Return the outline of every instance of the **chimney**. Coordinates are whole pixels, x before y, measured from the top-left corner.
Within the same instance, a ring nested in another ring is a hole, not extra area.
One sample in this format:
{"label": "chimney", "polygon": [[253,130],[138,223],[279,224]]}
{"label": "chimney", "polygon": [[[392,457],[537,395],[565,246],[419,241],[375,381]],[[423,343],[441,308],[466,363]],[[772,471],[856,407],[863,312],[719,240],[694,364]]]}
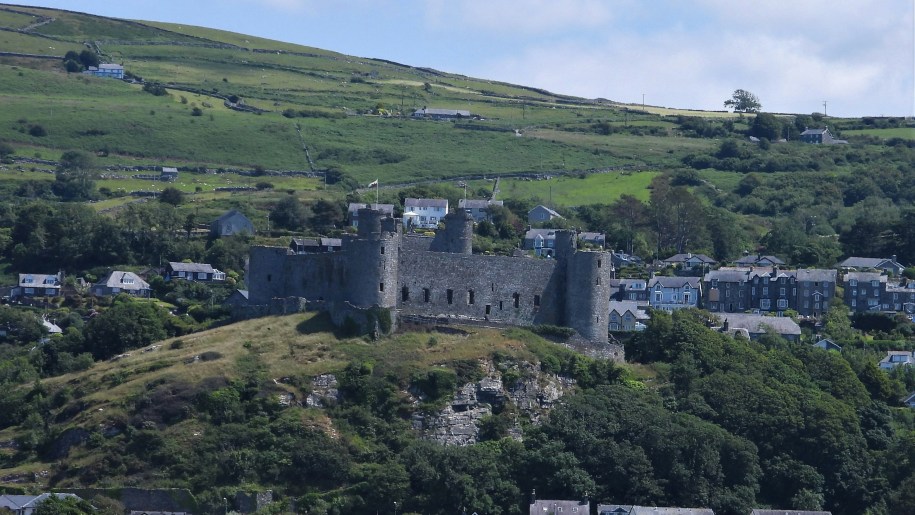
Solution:
{"label": "chimney", "polygon": [[536,493],[535,489],[532,489],[530,497],[530,504],[535,504],[536,500]]}
{"label": "chimney", "polygon": [[582,499],[580,503],[581,505],[585,505],[589,504],[589,496],[588,492],[585,492]]}
{"label": "chimney", "polygon": [[723,324],[723,331],[726,332],[729,330],[729,322],[726,318]]}

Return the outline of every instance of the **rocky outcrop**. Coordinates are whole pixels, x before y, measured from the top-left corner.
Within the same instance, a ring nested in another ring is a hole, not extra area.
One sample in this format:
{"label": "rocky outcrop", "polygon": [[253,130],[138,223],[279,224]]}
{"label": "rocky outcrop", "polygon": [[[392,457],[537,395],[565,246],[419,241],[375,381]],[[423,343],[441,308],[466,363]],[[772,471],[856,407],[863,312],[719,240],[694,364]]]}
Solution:
{"label": "rocky outcrop", "polygon": [[[533,423],[539,423],[542,415],[552,408],[573,385],[572,380],[540,372],[537,366],[527,363],[518,364],[516,371],[521,373],[521,379],[514,380],[517,375],[511,374],[511,385],[504,384],[503,377],[509,374],[502,374],[490,363],[487,377],[477,382],[466,384],[458,389],[449,405],[435,413],[417,413],[413,415],[412,424],[414,429],[420,432],[424,438],[447,445],[465,446],[479,441],[480,422],[483,418],[511,406]],[[520,427],[517,422],[509,431],[509,435],[514,438],[521,439]]]}
{"label": "rocky outcrop", "polygon": [[334,374],[323,374],[313,378],[311,386],[312,391],[305,399],[306,406],[311,407],[324,407],[329,403],[335,403],[339,401],[340,396],[337,379]]}

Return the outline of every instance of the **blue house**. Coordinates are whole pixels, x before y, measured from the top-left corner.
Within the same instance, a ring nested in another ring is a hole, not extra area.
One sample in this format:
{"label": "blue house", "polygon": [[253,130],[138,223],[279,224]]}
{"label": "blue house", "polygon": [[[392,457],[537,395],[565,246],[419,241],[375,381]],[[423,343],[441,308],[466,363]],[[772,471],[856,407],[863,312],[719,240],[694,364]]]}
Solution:
{"label": "blue house", "polygon": [[648,282],[649,304],[653,309],[660,309],[670,312],[677,309],[698,307],[701,294],[701,283],[699,277],[654,277]]}

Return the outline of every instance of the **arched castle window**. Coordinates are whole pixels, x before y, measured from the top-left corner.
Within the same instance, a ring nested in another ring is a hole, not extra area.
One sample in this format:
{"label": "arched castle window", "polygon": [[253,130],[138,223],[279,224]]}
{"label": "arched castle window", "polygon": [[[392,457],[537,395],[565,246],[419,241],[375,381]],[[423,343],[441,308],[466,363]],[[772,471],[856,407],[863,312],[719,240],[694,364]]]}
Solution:
{"label": "arched castle window", "polygon": [[513,303],[515,308],[519,308],[520,306],[520,294],[514,292],[513,297]]}
{"label": "arched castle window", "polygon": [[428,303],[430,300],[431,296],[431,292],[429,288],[424,288],[423,291],[423,301]]}

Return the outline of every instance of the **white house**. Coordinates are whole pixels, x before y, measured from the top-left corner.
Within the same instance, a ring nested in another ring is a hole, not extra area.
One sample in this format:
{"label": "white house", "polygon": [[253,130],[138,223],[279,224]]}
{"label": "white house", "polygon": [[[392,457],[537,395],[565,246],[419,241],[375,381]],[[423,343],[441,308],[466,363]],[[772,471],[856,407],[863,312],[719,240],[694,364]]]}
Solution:
{"label": "white house", "polygon": [[36,510],[37,506],[52,496],[62,499],[73,497],[77,499],[81,499],[74,494],[62,493],[43,493],[39,495],[0,495],[0,512],[4,509],[8,510],[15,515],[30,515]]}
{"label": "white house", "polygon": [[448,199],[426,199],[406,198],[404,208],[403,223],[405,227],[432,229],[436,228],[438,224],[448,212]]}

